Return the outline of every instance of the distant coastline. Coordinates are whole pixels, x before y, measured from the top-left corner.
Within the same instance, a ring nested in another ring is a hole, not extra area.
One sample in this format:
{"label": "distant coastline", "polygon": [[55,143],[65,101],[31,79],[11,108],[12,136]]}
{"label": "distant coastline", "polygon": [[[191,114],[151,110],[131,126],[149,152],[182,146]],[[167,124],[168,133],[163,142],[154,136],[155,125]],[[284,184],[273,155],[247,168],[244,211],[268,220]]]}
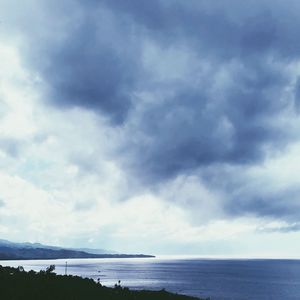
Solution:
{"label": "distant coastline", "polygon": [[73,259],[77,258],[81,259],[86,258],[126,258],[152,258],[156,256],[145,254],[133,254],[111,253],[100,253],[100,251],[106,251],[104,250],[91,249],[89,250],[94,252],[87,252],[89,249],[85,249],[86,251],[82,251],[82,249],[66,248],[57,247],[53,246],[48,246],[40,244],[22,243],[15,243],[8,241],[4,240],[0,240],[0,261],[7,260],[33,260],[68,259]]}
{"label": "distant coastline", "polygon": [[153,255],[139,254],[120,254],[94,255],[92,256],[87,253],[87,254],[88,255],[79,257],[77,256],[58,256],[60,255],[55,256],[55,255],[50,257],[40,256],[25,257],[21,256],[15,257],[17,256],[10,256],[12,257],[1,255],[1,252],[0,255],[0,261],[10,261],[21,260],[19,261],[26,260],[43,260],[64,259],[74,259],[78,258],[85,259],[97,258],[99,259],[104,258],[102,259],[113,258],[111,259],[118,258],[154,258],[156,257]]}

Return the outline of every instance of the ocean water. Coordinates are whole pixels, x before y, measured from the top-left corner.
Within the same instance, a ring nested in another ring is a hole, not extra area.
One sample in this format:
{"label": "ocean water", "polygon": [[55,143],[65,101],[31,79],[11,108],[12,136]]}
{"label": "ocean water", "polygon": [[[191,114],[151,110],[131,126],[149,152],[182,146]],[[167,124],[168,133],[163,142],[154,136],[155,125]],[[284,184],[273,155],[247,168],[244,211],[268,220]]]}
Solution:
{"label": "ocean water", "polygon": [[[95,279],[100,278],[101,283],[107,286],[112,286],[121,279],[121,285],[134,289],[148,289],[159,290],[164,288],[170,291],[198,297],[209,297],[213,300],[300,300],[300,260],[288,260],[236,259],[232,260],[224,259],[207,259],[185,258],[176,259],[170,258],[138,258],[134,259],[68,259],[67,273]],[[56,273],[65,274],[65,260],[36,260],[32,261],[0,261],[1,265],[17,266],[22,265],[27,270],[41,270],[52,264],[56,264]]]}

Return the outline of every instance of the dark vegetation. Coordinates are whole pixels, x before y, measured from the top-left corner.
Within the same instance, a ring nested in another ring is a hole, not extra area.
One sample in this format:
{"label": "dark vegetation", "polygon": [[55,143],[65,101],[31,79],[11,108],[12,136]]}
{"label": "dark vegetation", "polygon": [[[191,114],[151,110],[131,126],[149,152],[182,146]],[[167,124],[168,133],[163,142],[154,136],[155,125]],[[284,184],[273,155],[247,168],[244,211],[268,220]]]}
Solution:
{"label": "dark vegetation", "polygon": [[53,265],[44,270],[39,272],[30,271],[26,273],[22,267],[15,268],[9,267],[4,267],[0,266],[0,283],[1,299],[10,300],[85,300],[101,299],[106,300],[196,300],[196,298],[170,293],[166,291],[148,291],[144,290],[138,291],[133,291],[121,286],[120,281],[112,288],[105,287],[91,279],[83,278],[76,276],[67,275],[63,276],[54,274],[55,266]]}

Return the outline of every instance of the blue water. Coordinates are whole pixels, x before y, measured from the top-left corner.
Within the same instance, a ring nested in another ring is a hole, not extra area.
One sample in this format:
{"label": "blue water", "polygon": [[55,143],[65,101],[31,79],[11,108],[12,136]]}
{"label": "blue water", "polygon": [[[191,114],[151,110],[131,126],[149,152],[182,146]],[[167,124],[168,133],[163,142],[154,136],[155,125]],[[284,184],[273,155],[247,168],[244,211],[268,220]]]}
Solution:
{"label": "blue water", "polygon": [[[230,260],[220,259],[216,260],[208,259],[167,259],[155,258],[151,259],[69,259],[67,273],[95,279],[100,278],[103,285],[112,286],[121,279],[121,285],[136,289],[151,289],[158,290],[164,288],[170,291],[200,297],[209,297],[213,300],[300,300],[300,260]],[[14,266],[23,265],[26,270],[40,270],[51,264],[56,264],[56,273],[65,274],[65,260],[40,261],[12,261],[0,262],[0,264]]]}

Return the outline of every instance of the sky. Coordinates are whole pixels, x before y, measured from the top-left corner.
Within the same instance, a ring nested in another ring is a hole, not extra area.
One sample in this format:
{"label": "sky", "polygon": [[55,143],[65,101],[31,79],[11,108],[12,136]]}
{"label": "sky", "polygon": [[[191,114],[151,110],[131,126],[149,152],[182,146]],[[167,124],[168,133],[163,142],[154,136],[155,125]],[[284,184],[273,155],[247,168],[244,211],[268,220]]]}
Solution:
{"label": "sky", "polygon": [[300,38],[300,2],[296,0],[221,0],[151,0],[50,0],[0,0],[0,238],[16,241],[25,241],[72,247],[104,248],[126,253],[181,254],[224,256],[294,257],[300,254]]}

